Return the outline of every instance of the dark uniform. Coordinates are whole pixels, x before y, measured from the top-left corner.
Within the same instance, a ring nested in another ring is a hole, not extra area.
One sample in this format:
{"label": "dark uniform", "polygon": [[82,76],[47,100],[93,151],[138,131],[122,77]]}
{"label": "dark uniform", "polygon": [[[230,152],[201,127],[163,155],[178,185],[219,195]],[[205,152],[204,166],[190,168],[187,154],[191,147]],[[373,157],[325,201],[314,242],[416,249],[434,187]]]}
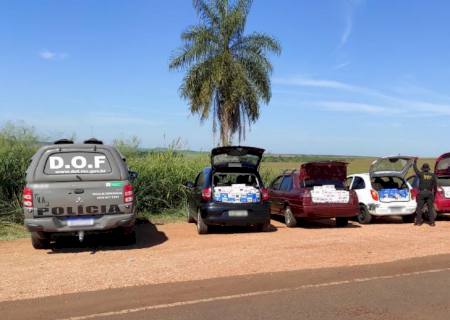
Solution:
{"label": "dark uniform", "polygon": [[434,222],[436,217],[434,206],[434,197],[435,191],[437,187],[437,179],[434,173],[430,173],[430,168],[428,164],[424,164],[421,172],[417,167],[416,161],[414,164],[414,169],[419,179],[419,192],[417,196],[416,223],[414,224],[419,225],[423,224],[423,219],[422,214],[425,203],[427,204],[428,208],[429,218],[430,224],[434,226]]}

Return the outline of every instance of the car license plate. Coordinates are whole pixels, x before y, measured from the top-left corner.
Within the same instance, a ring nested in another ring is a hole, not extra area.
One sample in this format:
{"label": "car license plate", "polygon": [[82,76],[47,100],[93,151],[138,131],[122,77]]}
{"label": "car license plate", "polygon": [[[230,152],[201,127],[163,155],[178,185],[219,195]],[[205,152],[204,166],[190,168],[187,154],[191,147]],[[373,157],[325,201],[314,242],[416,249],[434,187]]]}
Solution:
{"label": "car license plate", "polygon": [[71,219],[67,219],[67,226],[71,227],[75,227],[90,226],[94,225],[94,219],[92,218],[73,218]]}
{"label": "car license plate", "polygon": [[230,217],[244,217],[248,216],[248,211],[246,210],[230,210],[228,213]]}

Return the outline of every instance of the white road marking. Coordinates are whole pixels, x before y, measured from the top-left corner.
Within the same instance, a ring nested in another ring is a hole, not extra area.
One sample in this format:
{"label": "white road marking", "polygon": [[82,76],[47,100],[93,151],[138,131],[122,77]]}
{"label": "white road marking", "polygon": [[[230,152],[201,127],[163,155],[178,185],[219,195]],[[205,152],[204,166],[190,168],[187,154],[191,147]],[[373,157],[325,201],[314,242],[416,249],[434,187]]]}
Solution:
{"label": "white road marking", "polygon": [[336,286],[354,283],[359,283],[380,280],[390,279],[420,275],[443,272],[450,271],[450,268],[443,268],[441,269],[434,269],[414,272],[391,275],[370,277],[339,281],[315,284],[308,284],[290,288],[285,288],[261,291],[230,295],[199,299],[194,300],[182,301],[164,304],[153,305],[115,311],[99,313],[81,316],[77,316],[59,319],[57,320],[83,320],[106,317],[116,316],[133,313],[153,310],[170,308],[219,301],[223,301],[241,298],[251,297],[289,292],[312,288],[316,288]]}

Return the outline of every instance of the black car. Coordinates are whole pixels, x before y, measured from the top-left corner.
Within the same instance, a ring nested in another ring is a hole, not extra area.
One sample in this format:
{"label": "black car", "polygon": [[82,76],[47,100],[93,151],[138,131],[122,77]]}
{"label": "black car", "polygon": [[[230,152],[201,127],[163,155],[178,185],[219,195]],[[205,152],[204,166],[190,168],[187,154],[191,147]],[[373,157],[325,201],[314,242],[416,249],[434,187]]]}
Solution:
{"label": "black car", "polygon": [[268,192],[264,187],[262,180],[258,172],[259,165],[265,149],[251,147],[231,146],[214,148],[211,152],[211,167],[207,167],[199,173],[194,183],[190,182],[185,184],[190,189],[188,213],[188,222],[196,222],[198,234],[207,234],[209,225],[244,226],[256,225],[259,231],[267,231],[270,226],[270,208]]}

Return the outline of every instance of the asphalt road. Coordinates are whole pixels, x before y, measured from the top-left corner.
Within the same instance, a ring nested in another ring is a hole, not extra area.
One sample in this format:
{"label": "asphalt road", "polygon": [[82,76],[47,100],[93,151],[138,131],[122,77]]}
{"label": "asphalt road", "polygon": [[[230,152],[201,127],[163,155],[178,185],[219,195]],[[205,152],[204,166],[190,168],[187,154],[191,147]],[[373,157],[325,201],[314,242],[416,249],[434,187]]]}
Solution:
{"label": "asphalt road", "polygon": [[75,320],[100,319],[238,319],[362,319],[366,320],[375,319],[450,319],[450,255],[440,255],[389,263],[363,266],[284,272],[176,283],[134,287],[65,295],[35,299],[14,301],[0,303],[0,318],[9,320],[40,319],[50,320],[54,319]]}

